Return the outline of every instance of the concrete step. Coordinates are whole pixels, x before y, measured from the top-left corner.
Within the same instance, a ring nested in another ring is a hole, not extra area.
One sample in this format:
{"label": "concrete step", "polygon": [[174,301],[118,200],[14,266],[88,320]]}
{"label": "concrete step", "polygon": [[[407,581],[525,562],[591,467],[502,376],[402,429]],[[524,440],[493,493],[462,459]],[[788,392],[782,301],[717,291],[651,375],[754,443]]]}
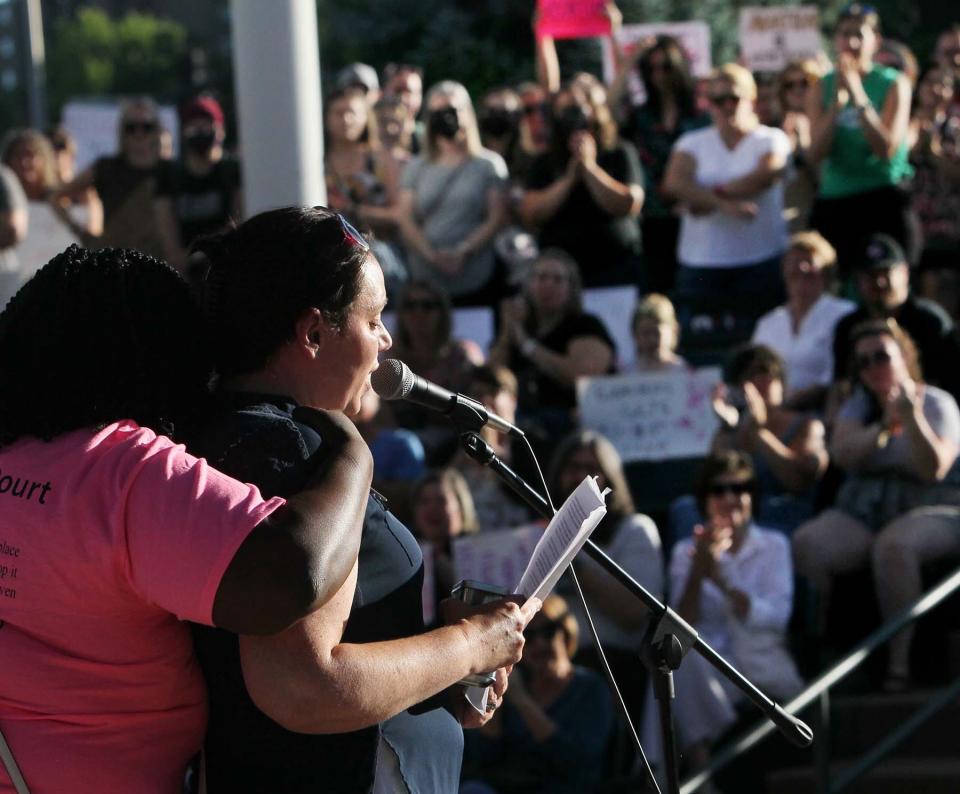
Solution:
{"label": "concrete step", "polygon": [[[921,690],[902,694],[874,694],[839,698],[834,703],[831,728],[831,757],[840,759],[859,756],[876,746],[878,742],[912,716],[935,694],[935,690]],[[893,752],[891,758],[955,758],[960,756],[960,703],[954,703],[938,713]]]}
{"label": "concrete step", "polygon": [[[960,760],[927,760],[918,761],[901,760],[885,762],[873,768],[846,790],[850,794],[957,794],[960,790]],[[809,768],[790,768],[771,773],[767,779],[766,794],[815,794],[817,787],[814,771]],[[832,764],[830,773],[837,774],[846,767],[842,764]]]}

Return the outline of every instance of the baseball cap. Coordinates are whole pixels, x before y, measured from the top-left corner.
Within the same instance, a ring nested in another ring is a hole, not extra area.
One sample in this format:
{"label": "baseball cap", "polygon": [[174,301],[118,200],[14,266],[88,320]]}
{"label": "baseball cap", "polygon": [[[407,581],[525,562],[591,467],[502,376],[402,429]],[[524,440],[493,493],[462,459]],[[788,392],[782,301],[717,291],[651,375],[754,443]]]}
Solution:
{"label": "baseball cap", "polygon": [[857,268],[861,270],[868,270],[889,268],[899,264],[907,264],[907,259],[904,251],[900,244],[890,236],[883,234],[875,234],[868,239],[857,264]]}
{"label": "baseball cap", "polygon": [[183,106],[180,113],[181,123],[185,125],[198,119],[209,119],[218,124],[224,124],[224,114],[222,108],[217,100],[210,96],[198,96],[187,103]]}
{"label": "baseball cap", "polygon": [[352,87],[362,87],[366,92],[379,91],[380,85],[376,70],[370,65],[358,62],[349,65],[340,70],[336,75],[335,84],[338,89],[344,89]]}

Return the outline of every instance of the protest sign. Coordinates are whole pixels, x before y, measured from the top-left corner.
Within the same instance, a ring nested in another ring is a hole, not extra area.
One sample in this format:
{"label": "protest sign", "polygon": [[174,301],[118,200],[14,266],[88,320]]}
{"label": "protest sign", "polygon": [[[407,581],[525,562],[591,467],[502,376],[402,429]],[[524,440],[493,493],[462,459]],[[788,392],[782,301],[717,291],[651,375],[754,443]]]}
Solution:
{"label": "protest sign", "polygon": [[744,65],[752,71],[779,71],[791,61],[800,59],[815,58],[822,49],[818,9],[814,6],[791,6],[787,7],[745,7],[740,10],[739,24],[741,57]]}
{"label": "protest sign", "polygon": [[718,423],[711,406],[711,391],[722,377],[718,367],[651,374],[639,374],[580,379],[577,385],[581,422],[584,427],[598,431],[610,439],[625,462],[661,460],[705,456]]}
{"label": "protest sign", "polygon": [[[691,71],[694,76],[703,77],[708,76],[712,68],[710,27],[703,21],[689,21],[623,25],[615,36],[622,51],[625,60],[629,60],[642,40],[660,35],[670,35],[678,40],[691,65]],[[604,79],[609,85],[615,77],[616,69],[612,46],[608,38],[602,41],[603,53],[603,67]],[[636,86],[630,85],[632,95]],[[640,102],[644,101],[641,95]]]}
{"label": "protest sign", "polygon": [[584,38],[609,35],[611,28],[611,24],[604,0],[537,0],[537,11],[536,33],[538,37],[550,36],[556,39]]}
{"label": "protest sign", "polygon": [[[99,158],[116,154],[118,150],[118,130],[121,107],[121,102],[114,100],[101,101],[71,101],[65,105],[62,114],[63,124],[73,137],[77,145],[76,156],[76,168],[78,173]],[[178,139],[179,127],[176,109],[171,106],[161,106],[159,110],[160,120],[163,127],[171,132],[174,154],[178,153]]]}
{"label": "protest sign", "polygon": [[543,525],[535,524],[511,530],[501,530],[457,537],[452,544],[452,554],[457,580],[467,579],[512,590],[520,580],[544,529]]}

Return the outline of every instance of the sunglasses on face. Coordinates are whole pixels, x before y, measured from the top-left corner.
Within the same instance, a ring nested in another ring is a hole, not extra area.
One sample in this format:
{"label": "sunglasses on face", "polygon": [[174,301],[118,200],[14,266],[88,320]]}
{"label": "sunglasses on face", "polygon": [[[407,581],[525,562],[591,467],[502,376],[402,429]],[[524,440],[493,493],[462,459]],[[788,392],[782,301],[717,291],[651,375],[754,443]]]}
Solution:
{"label": "sunglasses on face", "polygon": [[888,365],[891,361],[891,356],[886,350],[879,350],[869,354],[856,355],[856,364],[859,371],[865,370],[875,365]]}
{"label": "sunglasses on face", "polygon": [[433,311],[441,309],[441,304],[439,301],[428,299],[411,299],[404,302],[402,309],[405,311]]}
{"label": "sunglasses on face", "polygon": [[135,122],[129,121],[123,123],[123,132],[127,135],[137,134],[138,133],[147,135],[157,132],[158,126],[156,122]]}
{"label": "sunglasses on face", "polygon": [[717,483],[713,484],[708,488],[707,492],[709,496],[719,497],[728,495],[741,496],[752,492],[754,484],[750,481],[730,483]]}
{"label": "sunglasses on face", "polygon": [[736,105],[741,101],[741,97],[733,93],[726,93],[722,94],[709,95],[709,99],[710,103],[718,107],[731,104]]}

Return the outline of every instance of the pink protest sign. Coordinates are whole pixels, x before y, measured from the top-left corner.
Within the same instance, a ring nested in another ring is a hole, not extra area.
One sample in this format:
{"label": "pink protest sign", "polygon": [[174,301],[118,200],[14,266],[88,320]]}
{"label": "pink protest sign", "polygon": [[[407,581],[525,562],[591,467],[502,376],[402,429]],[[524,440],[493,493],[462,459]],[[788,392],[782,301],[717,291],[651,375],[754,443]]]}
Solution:
{"label": "pink protest sign", "polygon": [[607,13],[605,0],[538,0],[538,16],[536,31],[538,37],[549,36],[558,39],[583,38],[608,35],[611,30],[610,18]]}

